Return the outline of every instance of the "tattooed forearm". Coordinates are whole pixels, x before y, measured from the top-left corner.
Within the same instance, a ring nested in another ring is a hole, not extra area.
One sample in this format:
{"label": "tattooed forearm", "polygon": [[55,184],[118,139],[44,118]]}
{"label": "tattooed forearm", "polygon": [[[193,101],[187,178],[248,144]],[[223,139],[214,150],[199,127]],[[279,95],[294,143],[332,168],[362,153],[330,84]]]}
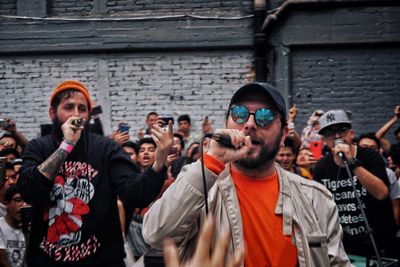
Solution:
{"label": "tattooed forearm", "polygon": [[43,174],[44,176],[50,180],[53,180],[59,169],[65,160],[68,154],[68,152],[60,148],[58,148],[49,158],[40,165],[38,167],[39,172]]}

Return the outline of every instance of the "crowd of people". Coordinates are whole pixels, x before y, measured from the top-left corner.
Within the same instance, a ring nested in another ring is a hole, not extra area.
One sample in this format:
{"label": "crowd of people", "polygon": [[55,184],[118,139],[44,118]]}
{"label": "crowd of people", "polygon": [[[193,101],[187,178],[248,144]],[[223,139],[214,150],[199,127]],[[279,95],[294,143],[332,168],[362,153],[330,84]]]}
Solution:
{"label": "crowd of people", "polygon": [[[176,125],[173,117],[162,117],[156,112],[149,112],[144,120],[144,127],[132,136],[128,122],[121,121],[110,135],[104,136],[98,110],[86,86],[79,81],[67,80],[57,85],[50,95],[49,116],[52,122],[51,132],[31,141],[18,131],[16,122],[6,117],[1,125],[0,148],[1,165],[0,198],[0,266],[140,266],[148,251],[164,249],[166,266],[180,266],[181,260],[192,266],[263,266],[352,266],[348,254],[369,257],[379,256],[399,260],[400,254],[400,126],[394,131],[398,143],[392,144],[384,137],[400,118],[400,106],[396,106],[392,117],[378,131],[357,135],[352,127],[352,114],[341,109],[325,111],[315,109],[301,132],[297,132],[295,126],[298,108],[295,104],[288,110],[281,94],[271,85],[264,83],[249,83],[238,89],[230,99],[224,129],[214,129],[206,116],[199,131],[193,131],[189,113],[178,116]],[[228,138],[230,145],[219,141],[215,134]]]}

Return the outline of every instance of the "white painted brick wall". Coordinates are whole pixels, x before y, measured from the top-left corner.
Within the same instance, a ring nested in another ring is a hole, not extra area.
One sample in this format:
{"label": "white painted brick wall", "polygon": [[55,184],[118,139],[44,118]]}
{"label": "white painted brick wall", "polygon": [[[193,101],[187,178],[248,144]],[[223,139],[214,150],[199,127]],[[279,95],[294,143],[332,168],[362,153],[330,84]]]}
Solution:
{"label": "white painted brick wall", "polygon": [[118,121],[126,119],[132,126],[131,135],[135,134],[136,130],[143,127],[146,114],[153,110],[164,116],[174,116],[176,120],[179,115],[187,113],[192,117],[194,130],[201,130],[201,121],[207,114],[217,127],[222,127],[227,106],[232,93],[243,84],[247,70],[246,66],[252,62],[252,51],[233,51],[201,52],[145,53],[131,54],[127,53],[111,54],[98,54],[30,55],[7,57],[0,57],[0,116],[10,116],[16,120],[19,129],[30,138],[36,138],[39,133],[39,125],[51,122],[48,115],[49,99],[52,90],[59,82],[65,79],[76,79],[82,81],[88,87],[93,98],[103,106],[104,113],[101,117],[107,133],[116,128]]}

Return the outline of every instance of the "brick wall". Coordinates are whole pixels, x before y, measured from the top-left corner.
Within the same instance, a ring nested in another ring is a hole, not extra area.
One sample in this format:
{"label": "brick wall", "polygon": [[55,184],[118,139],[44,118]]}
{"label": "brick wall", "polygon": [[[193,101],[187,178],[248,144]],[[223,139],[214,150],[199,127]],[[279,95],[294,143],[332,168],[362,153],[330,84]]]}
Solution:
{"label": "brick wall", "polygon": [[101,6],[101,12],[107,15],[118,16],[137,16],[150,15],[155,16],[160,15],[162,16],[175,14],[192,14],[203,15],[212,14],[213,16],[220,15],[236,15],[250,12],[253,4],[253,0],[221,0],[217,1],[201,0],[194,1],[176,0],[86,0],[82,1],[74,0],[49,0],[49,12],[50,16],[86,16],[95,15],[99,11],[96,7]]}
{"label": "brick wall", "polygon": [[103,107],[104,113],[101,118],[107,129],[116,127],[118,121],[127,120],[132,126],[131,134],[144,125],[144,120],[147,113],[151,111],[155,111],[164,116],[170,115],[176,117],[181,114],[186,113],[191,114],[195,129],[200,130],[202,117],[209,115],[215,126],[223,127],[224,115],[232,92],[243,84],[247,70],[246,66],[252,61],[252,51],[230,51],[228,52],[192,52],[120,54],[96,54],[25,56],[0,57],[0,96],[1,116],[10,116],[16,119],[19,129],[30,138],[36,137],[39,132],[39,124],[49,123],[48,112],[48,102],[51,91],[59,81],[69,78],[81,80],[89,87],[92,95]]}
{"label": "brick wall", "polygon": [[[338,108],[353,111],[353,127],[358,134],[378,130],[393,114],[394,106],[400,104],[399,86],[400,82],[400,54],[398,48],[381,46],[372,48],[368,47],[315,48],[305,49],[293,49],[291,58],[292,66],[292,90],[291,95],[292,102],[297,104],[299,111],[297,127],[300,131],[313,111],[317,109],[329,110]],[[394,142],[393,130],[400,126],[398,122],[387,136]]]}
{"label": "brick wall", "polygon": [[16,7],[17,5],[17,0],[1,0],[0,3],[0,15],[16,15],[17,11]]}
{"label": "brick wall", "polygon": [[48,0],[49,2],[49,16],[70,16],[68,15],[77,16],[87,16],[92,14],[94,9],[93,8],[93,2],[97,0]]}
{"label": "brick wall", "polygon": [[250,13],[253,1],[245,0],[223,0],[217,1],[197,0],[197,1],[171,0],[108,0],[106,4],[107,6],[107,14],[114,15],[124,15],[128,14],[141,15],[149,15],[147,14],[155,15],[178,14],[190,14],[205,15],[210,14],[217,15],[223,15],[228,12],[229,15],[240,14],[244,12]]}

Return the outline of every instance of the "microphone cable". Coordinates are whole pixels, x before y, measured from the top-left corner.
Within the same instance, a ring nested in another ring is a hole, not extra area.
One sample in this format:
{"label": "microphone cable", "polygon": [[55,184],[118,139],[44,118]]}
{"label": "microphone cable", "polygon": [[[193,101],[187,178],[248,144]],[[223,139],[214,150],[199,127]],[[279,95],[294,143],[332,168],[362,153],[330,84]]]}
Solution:
{"label": "microphone cable", "polygon": [[209,212],[208,201],[208,193],[206,183],[205,171],[204,162],[204,153],[203,144],[206,138],[210,138],[212,135],[213,134],[207,133],[202,138],[200,144],[200,157],[201,163],[202,177],[204,194],[204,198],[205,210],[207,216]]}
{"label": "microphone cable", "polygon": [[362,204],[363,204],[358,194],[357,195],[357,190],[349,167],[347,159],[344,157],[342,160],[345,166],[346,171],[349,179],[350,179],[352,187],[353,190],[357,201],[357,203],[360,208],[361,213],[364,217],[365,221],[366,231],[369,237],[375,254],[377,258],[378,264],[379,267],[383,267],[384,266],[381,259],[375,240],[372,234],[373,230],[370,226],[366,215],[365,210]]}

